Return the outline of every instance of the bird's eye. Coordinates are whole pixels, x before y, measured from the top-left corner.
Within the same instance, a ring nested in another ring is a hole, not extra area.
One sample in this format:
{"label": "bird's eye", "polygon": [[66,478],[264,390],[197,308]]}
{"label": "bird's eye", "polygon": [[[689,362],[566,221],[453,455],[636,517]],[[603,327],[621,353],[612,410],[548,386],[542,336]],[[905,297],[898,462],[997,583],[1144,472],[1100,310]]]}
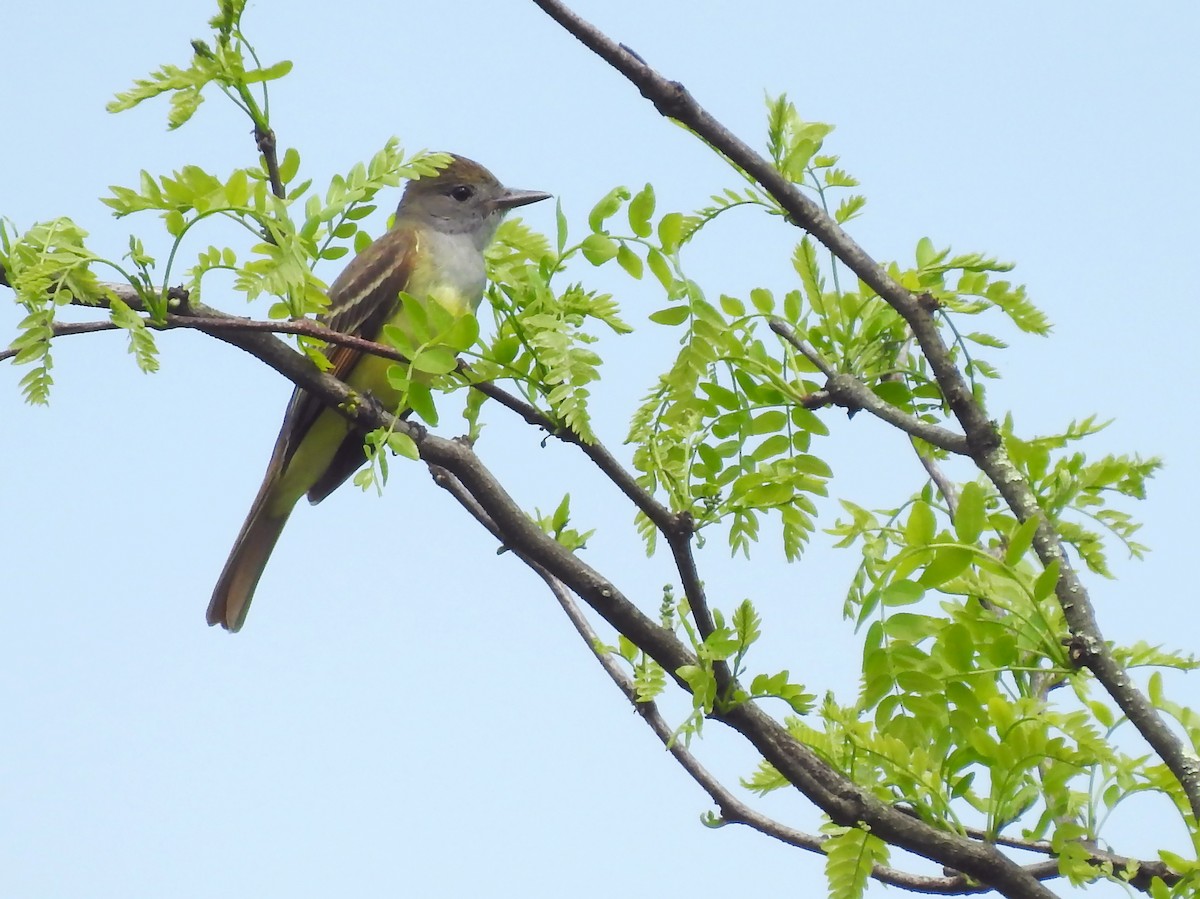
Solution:
{"label": "bird's eye", "polygon": [[467,185],[460,185],[453,188],[450,192],[451,197],[460,202],[464,202],[470,199],[474,194],[474,189]]}

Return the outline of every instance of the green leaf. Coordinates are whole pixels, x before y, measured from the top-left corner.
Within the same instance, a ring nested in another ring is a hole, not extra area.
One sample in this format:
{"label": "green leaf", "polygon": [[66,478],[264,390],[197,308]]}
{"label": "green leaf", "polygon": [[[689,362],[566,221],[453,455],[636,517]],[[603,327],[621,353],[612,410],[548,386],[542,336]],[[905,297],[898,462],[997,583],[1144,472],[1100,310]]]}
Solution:
{"label": "green leaf", "polygon": [[[286,195],[288,200],[294,200],[304,195],[311,187],[312,183],[312,179],[306,179],[289,190]],[[373,206],[368,211],[373,211]]]}
{"label": "green leaf", "polygon": [[386,371],[386,376],[389,386],[396,391],[401,392],[407,392],[412,384],[412,380],[408,367],[400,364],[393,364],[388,367]]}
{"label": "green leaf", "polygon": [[788,417],[786,412],[776,409],[766,411],[759,414],[753,419],[750,430],[751,434],[758,435],[774,433],[781,430],[786,426]]}
{"label": "green leaf", "polygon": [[742,317],[745,313],[745,307],[741,300],[723,294],[720,298],[720,305],[722,310],[728,315],[732,317]]}
{"label": "green leaf", "polygon": [[936,522],[935,517],[929,505],[921,500],[913,503],[908,521],[904,529],[905,538],[908,544],[913,547],[923,546],[931,542],[935,534]]}
{"label": "green leaf", "polygon": [[556,242],[557,254],[561,256],[567,242],[568,236],[568,224],[566,216],[562,208],[561,198],[556,201]]}
{"label": "green leaf", "polygon": [[797,246],[793,256],[793,267],[800,276],[806,297],[813,308],[818,310],[822,308],[822,295],[824,286],[816,256],[816,250],[813,242],[807,235]]}
{"label": "green leaf", "polygon": [[705,638],[702,645],[704,658],[711,660],[726,660],[740,649],[741,642],[735,633],[726,628],[717,628]]}
{"label": "green leaf", "polygon": [[453,325],[442,337],[442,341],[446,346],[455,351],[463,351],[473,347],[479,337],[480,329],[477,317],[473,314],[467,314],[457,317]]}
{"label": "green leaf", "polygon": [[676,675],[687,684],[693,695],[693,702],[696,707],[711,711],[716,694],[716,683],[712,672],[700,666],[692,665],[686,665],[676,669]]}
{"label": "green leaf", "polygon": [[743,506],[758,508],[769,508],[791,502],[795,495],[795,490],[790,484],[774,483],[764,483],[752,487],[742,495],[741,502]]}
{"label": "green leaf", "polygon": [[744,649],[757,641],[761,634],[761,620],[750,600],[745,598],[736,608],[732,616],[732,623],[737,633],[741,644]]}
{"label": "green leaf", "polygon": [[824,460],[812,455],[801,453],[792,456],[792,463],[796,471],[810,474],[823,479],[832,477],[832,471],[830,467]]}
{"label": "green leaf", "polygon": [[760,696],[777,693],[786,683],[787,677],[787,672],[781,672],[773,676],[762,673],[755,676],[751,682],[750,691],[753,696]]}
{"label": "green leaf", "polygon": [[658,324],[669,326],[677,326],[688,320],[691,310],[686,304],[678,304],[661,309],[649,315],[649,320]]}
{"label": "green leaf", "polygon": [[1030,548],[1040,520],[1037,516],[1033,516],[1019,525],[1009,537],[1004,560],[1007,565],[1015,566]]}
{"label": "green leaf", "polygon": [[1033,592],[1035,600],[1044,600],[1053,594],[1058,580],[1060,566],[1056,561],[1040,573],[1034,584]]}
{"label": "green leaf", "polygon": [[634,685],[637,702],[651,702],[666,689],[666,675],[664,670],[656,663],[651,660],[645,660],[634,669]]}
{"label": "green leaf", "polygon": [[753,460],[760,461],[787,453],[791,447],[791,440],[784,434],[773,434],[761,443],[750,455]]}
{"label": "green leaf", "polygon": [[854,187],[859,186],[859,181],[855,178],[843,170],[834,168],[825,172],[823,177],[826,184],[831,187]]}
{"label": "green leaf", "polygon": [[291,182],[298,173],[300,164],[300,153],[294,148],[289,147],[284,153],[279,165],[279,174],[282,181],[285,185]]}
{"label": "green leaf", "polygon": [[826,872],[829,899],[862,899],[872,872],[876,864],[884,864],[888,858],[887,844],[878,837],[863,829],[851,827],[827,838],[821,848],[826,854]]}
{"label": "green leaf", "polygon": [[643,263],[640,257],[629,248],[624,242],[620,243],[616,258],[619,265],[632,277],[638,281],[642,278],[644,270]]}
{"label": "green leaf", "polygon": [[585,258],[595,266],[602,265],[617,256],[619,249],[617,242],[604,234],[594,233],[585,238],[581,245],[581,250]]}
{"label": "green leaf", "polygon": [[382,342],[394,348],[400,353],[410,359],[416,354],[417,348],[409,334],[403,328],[389,324],[383,326]]}
{"label": "green leaf", "polygon": [[653,230],[650,224],[650,219],[654,213],[656,200],[652,185],[647,183],[644,188],[633,197],[627,210],[629,223],[633,233],[642,238],[650,237]]}
{"label": "green leaf", "polygon": [[165,228],[170,235],[177,238],[183,233],[187,223],[182,213],[176,209],[172,209],[163,213],[163,219]]}
{"label": "green leaf", "polygon": [[631,663],[635,662],[639,655],[640,651],[636,644],[624,635],[618,635],[618,654],[627,661]]}
{"label": "green leaf", "polygon": [[129,340],[129,352],[134,355],[140,369],[144,372],[151,373],[158,370],[157,351],[152,334],[147,330],[145,320],[133,312],[129,306],[115,296],[110,301],[111,319],[114,323],[128,332]]}
{"label": "green leaf", "polygon": [[779,694],[789,705],[794,713],[801,715],[807,715],[812,711],[816,698],[814,694],[807,693],[801,685],[788,683]]}
{"label": "green leaf", "polygon": [[198,88],[185,88],[175,92],[171,96],[168,114],[168,130],[176,130],[188,121],[194,114],[205,98]]}
{"label": "green leaf", "polygon": [[958,546],[943,546],[935,550],[932,560],[928,563],[919,579],[920,583],[928,587],[937,587],[957,576],[967,569],[974,557],[974,553],[966,547]]}
{"label": "green leaf", "polygon": [[918,268],[925,268],[934,262],[938,254],[931,240],[927,237],[922,237],[919,241],[916,248],[916,260]]}
{"label": "green leaf", "polygon": [[240,168],[233,171],[224,186],[225,202],[232,207],[241,207],[248,204],[250,197],[250,180],[246,170]]}
{"label": "green leaf", "polygon": [[420,456],[419,451],[414,441],[405,433],[397,431],[390,434],[387,441],[389,448],[401,456],[414,460],[419,460]]}
{"label": "green leaf", "polygon": [[855,218],[865,206],[867,201],[865,197],[861,195],[853,195],[843,199],[839,204],[834,213],[834,217],[838,224],[844,224]]}
{"label": "green leaf", "polygon": [[884,632],[891,638],[915,644],[936,633],[940,620],[927,615],[900,612],[891,614],[884,622]]}
{"label": "green leaf", "polygon": [[666,291],[670,291],[674,283],[674,277],[666,258],[658,249],[650,248],[647,253],[647,265]]}
{"label": "green leaf", "polygon": [[604,222],[619,210],[624,201],[630,199],[630,193],[627,188],[620,186],[613,189],[607,194],[593,207],[588,217],[588,223],[593,232],[599,232],[603,230]]}
{"label": "green leaf", "polygon": [[887,606],[896,606],[912,604],[922,599],[926,591],[925,587],[918,583],[907,580],[899,580],[888,585],[879,593],[881,603]]}
{"label": "green leaf", "polygon": [[492,347],[492,358],[499,363],[506,365],[514,361],[521,347],[520,339],[514,335],[507,335],[495,341]]}
{"label": "green leaf", "polygon": [[245,72],[244,78],[246,84],[279,79],[286,76],[293,69],[293,63],[289,60],[284,60],[265,68]]}
{"label": "green leaf", "polygon": [[564,495],[551,517],[551,527],[554,532],[561,531],[569,523],[570,515],[570,493]]}
{"label": "green leaf", "polygon": [[757,311],[763,314],[768,315],[773,313],[775,308],[775,302],[770,290],[760,288],[756,288],[751,290],[750,296],[751,302]]}
{"label": "green leaf", "polygon": [[968,482],[962,489],[954,519],[955,531],[961,542],[968,544],[976,543],[982,533],[986,518],[985,501],[986,497],[982,486],[976,482]]}
{"label": "green leaf", "polygon": [[408,384],[405,396],[405,401],[415,414],[432,427],[438,426],[439,418],[432,392],[426,383],[418,381],[412,381]]}
{"label": "green leaf", "polygon": [[963,335],[963,338],[981,345],[999,349],[1004,349],[1009,345],[1004,341],[991,335],[980,332],[972,332]]}
{"label": "green leaf", "polygon": [[658,237],[663,252],[669,254],[674,253],[678,248],[682,239],[684,222],[682,214],[677,212],[672,212],[663,216],[658,225]]}
{"label": "green leaf", "polygon": [[799,290],[792,290],[785,295],[784,302],[784,315],[789,322],[798,322],[800,318],[802,309],[802,298]]}
{"label": "green leaf", "polygon": [[457,357],[450,351],[442,347],[428,347],[423,349],[411,360],[413,368],[419,371],[435,375],[446,374],[457,369]]}

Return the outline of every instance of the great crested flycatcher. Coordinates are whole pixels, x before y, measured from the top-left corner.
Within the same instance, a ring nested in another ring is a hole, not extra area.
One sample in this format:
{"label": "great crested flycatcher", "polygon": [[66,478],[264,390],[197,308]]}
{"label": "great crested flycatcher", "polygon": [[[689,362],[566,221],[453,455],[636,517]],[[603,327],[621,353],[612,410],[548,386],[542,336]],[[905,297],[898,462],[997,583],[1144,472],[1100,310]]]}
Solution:
{"label": "great crested flycatcher", "polygon": [[[453,156],[450,164],[433,175],[407,183],[390,230],[356,256],[329,288],[329,308],[321,320],[333,330],[379,341],[385,324],[404,326],[401,291],[422,302],[435,302],[458,316],[476,311],[485,287],[484,251],[507,210],[549,198],[547,193],[505,188],[486,168],[466,158]],[[363,440],[345,417],[299,387],[293,393],[262,484],[217,583],[207,610],[207,621],[235,632],[242,627],[254,592],[273,549],[296,503],[306,493],[311,504],[318,503],[350,477],[365,461]],[[325,352],[332,364],[331,373],[359,391],[368,391],[386,407],[397,407],[403,398],[389,384],[385,373],[393,361],[333,345]]]}

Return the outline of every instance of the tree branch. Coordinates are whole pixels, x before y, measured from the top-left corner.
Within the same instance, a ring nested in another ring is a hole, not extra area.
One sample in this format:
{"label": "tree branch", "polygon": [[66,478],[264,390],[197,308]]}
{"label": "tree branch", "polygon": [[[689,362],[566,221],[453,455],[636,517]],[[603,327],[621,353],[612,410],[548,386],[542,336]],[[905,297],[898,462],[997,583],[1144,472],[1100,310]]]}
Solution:
{"label": "tree branch", "polygon": [[805,341],[801,339],[790,325],[779,319],[771,319],[770,328],[820,369],[827,379],[826,390],[831,402],[851,410],[863,409],[878,418],[910,434],[951,453],[966,455],[969,451],[967,438],[933,424],[923,421],[884,401],[861,381],[852,375],[836,371]]}
{"label": "tree branch", "polygon": [[958,493],[954,483],[947,477],[941,467],[931,454],[921,448],[913,441],[913,449],[919,460],[932,482],[944,499],[950,519],[954,520],[957,514],[958,498]]}
{"label": "tree branch", "polygon": [[664,78],[633,53],[616,43],[557,0],[533,0],[545,13],[634,84],[663,115],[682,123],[751,177],[779,203],[793,223],[815,237],[906,320],[927,359],[949,407],[962,427],[972,458],[994,485],[1019,520],[1040,520],[1032,545],[1043,566],[1059,565],[1056,594],[1078,651],[1073,656],[1093,674],[1171,771],[1186,792],[1194,819],[1200,819],[1200,759],[1187,749],[1115,659],[1100,630],[1088,593],[1070,563],[1060,538],[1040,510],[1031,486],[1008,457],[997,431],[957,367],[930,311],[932,298],[916,296],[893,279],[838,224],[764,158],[709,114],[680,83]]}
{"label": "tree branch", "polygon": [[[56,322],[52,325],[52,338],[77,334],[90,333],[119,329],[119,326],[108,320],[76,323]],[[18,355],[19,349],[9,348],[0,350],[0,363]]]}
{"label": "tree branch", "polygon": [[256,122],[254,135],[257,147],[263,157],[265,168],[273,194],[283,200],[287,194],[281,178],[277,155],[277,142],[275,133],[273,129],[263,127]]}

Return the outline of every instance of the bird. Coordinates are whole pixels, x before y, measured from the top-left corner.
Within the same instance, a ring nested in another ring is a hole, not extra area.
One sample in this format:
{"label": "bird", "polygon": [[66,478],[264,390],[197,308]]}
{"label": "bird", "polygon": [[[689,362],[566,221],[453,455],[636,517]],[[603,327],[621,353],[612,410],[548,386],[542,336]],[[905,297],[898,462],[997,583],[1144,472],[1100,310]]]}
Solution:
{"label": "bird", "polygon": [[[448,154],[450,162],[434,174],[407,182],[389,230],[355,256],[328,289],[329,306],[318,319],[333,330],[379,342],[386,324],[404,328],[405,316],[401,292],[422,303],[437,303],[455,315],[473,314],[481,302],[486,281],[484,253],[505,214],[515,208],[548,199],[548,192],[507,188],[484,166],[459,155]],[[295,388],[288,406],[264,478],[215,586],[207,611],[207,622],[235,633],[243,626],[253,595],[287,520],[302,495],[316,505],[349,478],[366,460],[362,437],[347,419],[303,388]],[[387,370],[393,361],[342,346],[326,348],[331,373],[359,392],[367,391],[387,408],[397,409],[403,396],[388,383]]]}

